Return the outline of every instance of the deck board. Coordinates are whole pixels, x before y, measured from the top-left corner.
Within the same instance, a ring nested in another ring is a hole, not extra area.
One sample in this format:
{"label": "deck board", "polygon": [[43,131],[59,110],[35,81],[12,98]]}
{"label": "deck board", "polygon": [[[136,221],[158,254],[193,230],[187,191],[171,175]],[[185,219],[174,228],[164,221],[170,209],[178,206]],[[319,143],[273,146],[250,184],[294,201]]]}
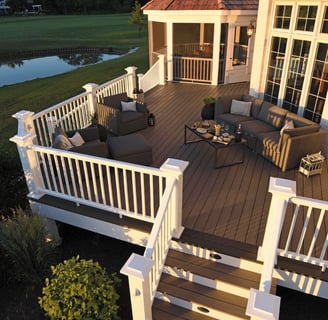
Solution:
{"label": "deck board", "polygon": [[[298,168],[283,172],[264,158],[256,154],[246,147],[244,163],[230,167],[218,169],[213,169],[213,149],[205,142],[184,145],[184,125],[199,120],[204,96],[232,95],[238,92],[247,94],[249,87],[248,83],[215,86],[194,84],[173,83],[162,86],[158,86],[146,93],[145,98],[150,111],[155,114],[156,125],[140,131],[153,146],[153,166],[160,167],[168,157],[189,161],[189,165],[184,175],[183,214],[183,225],[190,229],[233,240],[237,240],[252,245],[260,245],[263,239],[271,198],[268,188],[270,177],[276,177],[295,180],[297,185],[297,194],[318,199],[328,200],[328,176],[327,159],[325,163],[322,174],[307,178],[298,172]],[[301,214],[304,222],[306,212]],[[328,222],[325,220],[325,227],[328,228]],[[222,156],[221,149],[218,156]],[[287,235],[283,235],[284,240]]]}

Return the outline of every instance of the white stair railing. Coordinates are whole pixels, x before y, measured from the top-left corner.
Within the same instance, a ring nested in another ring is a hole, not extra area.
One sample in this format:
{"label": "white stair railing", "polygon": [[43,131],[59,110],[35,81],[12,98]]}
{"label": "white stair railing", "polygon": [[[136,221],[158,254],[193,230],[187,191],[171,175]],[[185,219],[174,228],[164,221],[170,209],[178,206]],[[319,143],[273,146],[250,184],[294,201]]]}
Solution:
{"label": "white stair railing", "polygon": [[162,170],[176,172],[177,176],[173,179],[168,179],[166,188],[160,204],[152,230],[143,256],[132,254],[121,270],[121,273],[127,275],[129,279],[129,286],[133,318],[135,320],[152,320],[152,306],[164,266],[172,237],[179,238],[182,232],[182,228],[176,229],[179,225],[176,221],[177,216],[179,216],[182,208],[177,200],[182,200],[182,175],[188,164],[187,162],[172,159],[168,159],[168,161],[162,166]]}
{"label": "white stair railing", "polygon": [[165,83],[165,55],[159,53],[158,57],[158,61],[148,70],[146,74],[138,74],[139,88],[143,90],[143,92],[146,92],[158,85],[164,85]]}

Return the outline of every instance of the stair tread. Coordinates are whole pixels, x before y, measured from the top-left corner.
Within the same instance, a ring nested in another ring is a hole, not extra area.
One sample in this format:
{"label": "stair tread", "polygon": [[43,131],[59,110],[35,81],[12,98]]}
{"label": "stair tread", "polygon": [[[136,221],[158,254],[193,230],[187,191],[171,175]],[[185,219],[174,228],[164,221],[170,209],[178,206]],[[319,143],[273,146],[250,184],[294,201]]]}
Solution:
{"label": "stair tread", "polygon": [[155,299],[154,301],[152,310],[153,320],[207,320],[211,320],[214,318],[206,316],[178,306],[158,299]]}
{"label": "stair tread", "polygon": [[212,250],[220,254],[225,254],[233,257],[246,259],[250,261],[257,261],[257,254],[258,248],[257,246],[229,239],[206,233],[186,228],[185,228],[183,233],[178,241],[183,243],[187,243],[196,246]]}
{"label": "stair tread", "polygon": [[247,304],[247,299],[225,292],[221,291],[173,276],[162,274],[161,280],[158,289],[159,292],[173,296],[187,301],[191,301],[202,306],[213,309],[240,317],[244,317],[247,319],[245,312]]}
{"label": "stair tread", "polygon": [[176,268],[191,272],[191,273],[214,280],[218,280],[231,283],[239,286],[240,287],[247,287],[245,288],[257,287],[260,280],[260,275],[256,273],[213,261],[201,258],[173,250],[169,250],[165,265],[174,268]]}

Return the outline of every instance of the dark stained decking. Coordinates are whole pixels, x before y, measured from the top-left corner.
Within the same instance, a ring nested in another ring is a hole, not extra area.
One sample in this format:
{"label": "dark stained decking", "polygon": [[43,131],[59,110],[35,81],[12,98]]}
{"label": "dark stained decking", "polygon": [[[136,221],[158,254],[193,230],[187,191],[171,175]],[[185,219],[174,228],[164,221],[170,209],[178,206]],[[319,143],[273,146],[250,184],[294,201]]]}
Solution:
{"label": "dark stained decking", "polygon": [[[178,83],[170,83],[164,86],[158,86],[145,94],[145,99],[151,112],[156,115],[156,125],[140,131],[153,146],[154,167],[160,167],[168,157],[189,161],[189,166],[184,175],[183,224],[187,228],[254,245],[258,245],[262,243],[271,197],[268,188],[270,177],[277,177],[295,180],[297,185],[297,195],[319,199],[328,200],[328,179],[327,160],[325,163],[322,174],[307,178],[298,172],[298,168],[284,172],[246,147],[244,163],[229,167],[218,169],[213,169],[213,150],[206,142],[184,145],[184,124],[190,124],[199,119],[204,97],[210,95],[215,97],[237,93],[248,93],[249,83],[242,83],[216,86]],[[224,151],[219,150],[219,156],[223,156]],[[227,153],[227,157],[233,157],[233,155]]]}

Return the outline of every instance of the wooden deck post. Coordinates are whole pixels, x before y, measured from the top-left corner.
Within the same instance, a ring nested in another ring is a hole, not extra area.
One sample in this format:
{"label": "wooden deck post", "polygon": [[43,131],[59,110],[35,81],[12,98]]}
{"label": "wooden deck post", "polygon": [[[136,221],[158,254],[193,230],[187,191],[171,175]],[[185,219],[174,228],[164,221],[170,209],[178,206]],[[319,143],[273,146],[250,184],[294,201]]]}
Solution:
{"label": "wooden deck post", "polygon": [[173,226],[174,232],[173,236],[179,239],[183,231],[182,220],[183,193],[183,174],[190,162],[169,158],[168,158],[160,168],[161,170],[172,173],[176,175],[177,183],[177,187],[175,188],[176,192],[175,199],[176,197],[176,207],[175,211],[176,213],[175,226]]}
{"label": "wooden deck post", "polygon": [[150,278],[151,273],[150,272],[155,262],[149,258],[133,253],[125,264],[122,268],[120,272],[123,274],[128,276],[129,282],[129,288],[131,301],[133,320],[152,320],[152,306]]}
{"label": "wooden deck post", "polygon": [[277,251],[282,227],[284,220],[288,202],[290,198],[296,196],[296,183],[297,182],[285,179],[270,177],[269,192],[272,193],[272,198],[267,221],[262,247],[259,248],[258,259],[263,262],[262,274],[259,289],[270,294],[273,270],[276,263]]}
{"label": "wooden deck post", "polygon": [[88,83],[83,86],[83,87],[88,94],[89,111],[91,116],[95,116],[94,115],[96,112],[97,102],[96,89],[98,86],[97,84],[93,83]]}

